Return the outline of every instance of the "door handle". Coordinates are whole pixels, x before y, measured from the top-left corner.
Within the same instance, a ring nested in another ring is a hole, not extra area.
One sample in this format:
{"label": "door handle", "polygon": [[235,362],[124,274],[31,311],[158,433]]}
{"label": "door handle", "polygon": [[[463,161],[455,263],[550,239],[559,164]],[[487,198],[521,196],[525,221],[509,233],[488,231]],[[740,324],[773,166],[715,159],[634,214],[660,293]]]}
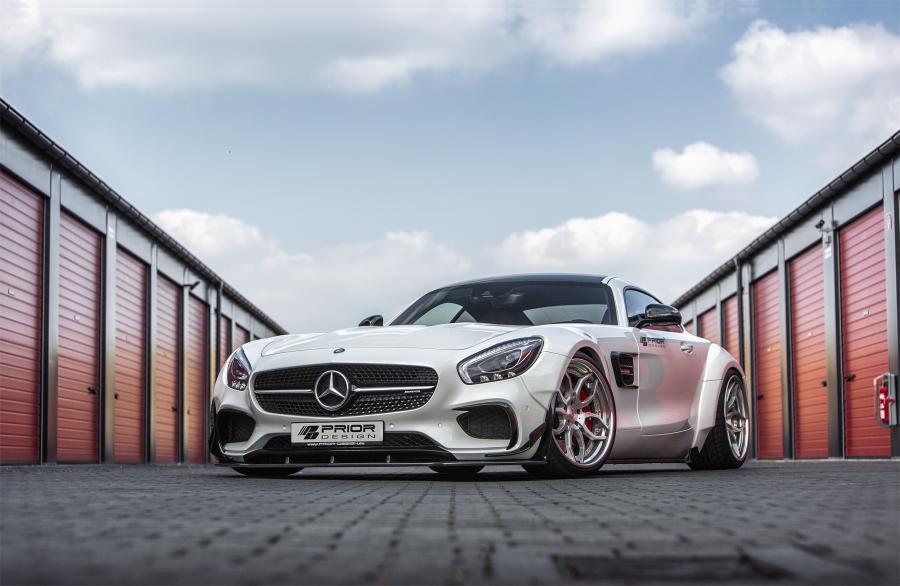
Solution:
{"label": "door handle", "polygon": [[174,412],[177,412],[178,410],[176,406],[171,406],[171,410]]}
{"label": "door handle", "polygon": [[691,344],[686,343],[682,343],[680,347],[681,351],[686,354],[690,355],[693,354],[694,350],[694,346]]}
{"label": "door handle", "polygon": [[93,394],[97,394],[97,388],[94,386],[88,386],[87,389],[88,393]]}
{"label": "door handle", "polygon": [[760,394],[761,395],[757,395],[757,400],[762,400],[764,399],[764,395]]}
{"label": "door handle", "polygon": [[847,382],[852,382],[856,379],[856,375],[855,374],[851,374],[847,376],[846,375],[845,380]]}
{"label": "door handle", "polygon": [[827,382],[826,380],[822,380],[821,382],[821,386],[823,387],[827,387]]}

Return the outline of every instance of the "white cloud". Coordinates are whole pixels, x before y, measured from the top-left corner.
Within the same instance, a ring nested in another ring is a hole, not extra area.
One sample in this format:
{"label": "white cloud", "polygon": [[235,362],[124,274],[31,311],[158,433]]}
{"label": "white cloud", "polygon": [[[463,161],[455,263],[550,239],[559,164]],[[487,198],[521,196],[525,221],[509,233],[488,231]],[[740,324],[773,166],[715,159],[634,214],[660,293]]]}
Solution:
{"label": "white cloud", "polygon": [[393,231],[374,241],[342,244],[304,253],[290,252],[250,224],[229,216],[178,208],[154,214],[154,220],[223,276],[231,284],[293,332],[321,331],[356,325],[361,318],[380,312],[388,318],[428,290],[478,274],[485,275],[514,272],[571,272],[619,275],[640,283],[670,301],[776,221],[775,219],[738,212],[689,211],[653,224],[616,211],[593,218],[575,218],[554,227],[511,233],[487,253],[470,257],[421,231]]}
{"label": "white cloud", "polygon": [[554,227],[517,232],[508,236],[494,251],[497,264],[507,270],[532,271],[560,271],[617,275],[639,283],[670,301],[732,255],[775,222],[777,218],[751,215],[743,212],[718,212],[706,210],[692,210],[655,223],[644,221],[624,213],[613,212],[592,218],[574,218]]}
{"label": "white cloud", "polygon": [[593,62],[610,56],[654,49],[678,41],[710,18],[705,2],[610,0],[603,2],[404,2],[395,0],[289,3],[277,0],[260,0],[251,3],[223,1],[104,3],[82,1],[8,0],[0,3],[0,75],[35,59],[44,59],[73,74],[83,87],[125,87],[165,91],[246,87],[261,90],[327,88],[353,93],[368,93],[406,82],[428,72],[468,75],[484,72],[517,56],[535,52],[566,64]]}
{"label": "white cloud", "polygon": [[743,108],[770,130],[787,142],[798,144],[834,142],[833,147],[850,152],[872,147],[900,127],[900,37],[877,25],[856,24],[837,28],[824,27],[787,32],[761,19],[753,23],[733,48],[733,60],[724,67],[721,73],[723,79]]}
{"label": "white cloud", "polygon": [[340,245],[306,254],[288,252],[275,241],[264,237],[257,227],[232,217],[184,209],[162,211],[154,216],[154,220],[219,273],[252,301],[293,331],[318,331],[354,326],[365,316],[383,312],[386,318],[428,290],[466,276],[470,267],[469,259],[445,245],[435,242],[426,232],[394,231],[375,241]]}
{"label": "white cloud", "polygon": [[594,61],[611,56],[640,52],[665,46],[684,38],[691,32],[711,19],[711,13],[705,1],[687,2],[644,0],[623,0],[608,2],[526,2],[521,5],[523,21],[522,29],[525,37],[537,50],[567,64],[575,64]]}
{"label": "white cloud", "polygon": [[753,155],[747,151],[737,152],[723,151],[713,145],[701,141],[687,145],[680,153],[670,148],[657,149],[652,156],[654,169],[660,174],[663,181],[679,190],[687,191],[716,188],[742,187],[750,184],[760,175],[757,162]]}

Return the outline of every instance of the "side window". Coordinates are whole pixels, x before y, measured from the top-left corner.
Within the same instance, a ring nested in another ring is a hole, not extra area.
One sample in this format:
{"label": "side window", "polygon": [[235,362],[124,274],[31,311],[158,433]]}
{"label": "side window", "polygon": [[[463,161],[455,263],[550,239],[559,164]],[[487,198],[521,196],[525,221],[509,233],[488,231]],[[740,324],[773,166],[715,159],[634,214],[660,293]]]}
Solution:
{"label": "side window", "polygon": [[637,321],[645,312],[647,305],[660,303],[660,301],[649,295],[641,291],[633,289],[626,289],[624,293],[627,316],[629,325],[634,325]]}

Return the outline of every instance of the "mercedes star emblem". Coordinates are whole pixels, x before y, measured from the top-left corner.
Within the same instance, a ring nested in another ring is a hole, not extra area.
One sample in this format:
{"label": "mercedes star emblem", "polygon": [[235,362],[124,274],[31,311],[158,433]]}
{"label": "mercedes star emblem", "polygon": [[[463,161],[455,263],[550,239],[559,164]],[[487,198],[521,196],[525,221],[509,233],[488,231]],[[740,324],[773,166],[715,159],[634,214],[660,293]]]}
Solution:
{"label": "mercedes star emblem", "polygon": [[330,370],[321,374],[316,381],[314,388],[314,395],[316,400],[321,407],[329,411],[336,411],[345,405],[350,395],[351,386],[347,377],[341,372],[334,370]]}

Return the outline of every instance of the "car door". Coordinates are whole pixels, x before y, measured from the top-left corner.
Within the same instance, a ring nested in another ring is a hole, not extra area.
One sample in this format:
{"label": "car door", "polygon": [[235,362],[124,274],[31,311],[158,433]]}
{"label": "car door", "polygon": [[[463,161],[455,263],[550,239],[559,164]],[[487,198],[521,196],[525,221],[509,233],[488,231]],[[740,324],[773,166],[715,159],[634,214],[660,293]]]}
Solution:
{"label": "car door", "polygon": [[690,429],[690,417],[694,399],[698,388],[709,346],[707,342],[683,331],[682,326],[649,326],[642,328],[634,327],[645,311],[648,304],[660,303],[657,299],[640,289],[629,288],[624,291],[626,310],[629,323],[638,342],[639,377],[638,396],[638,414],[641,424],[642,435],[670,434]]}

